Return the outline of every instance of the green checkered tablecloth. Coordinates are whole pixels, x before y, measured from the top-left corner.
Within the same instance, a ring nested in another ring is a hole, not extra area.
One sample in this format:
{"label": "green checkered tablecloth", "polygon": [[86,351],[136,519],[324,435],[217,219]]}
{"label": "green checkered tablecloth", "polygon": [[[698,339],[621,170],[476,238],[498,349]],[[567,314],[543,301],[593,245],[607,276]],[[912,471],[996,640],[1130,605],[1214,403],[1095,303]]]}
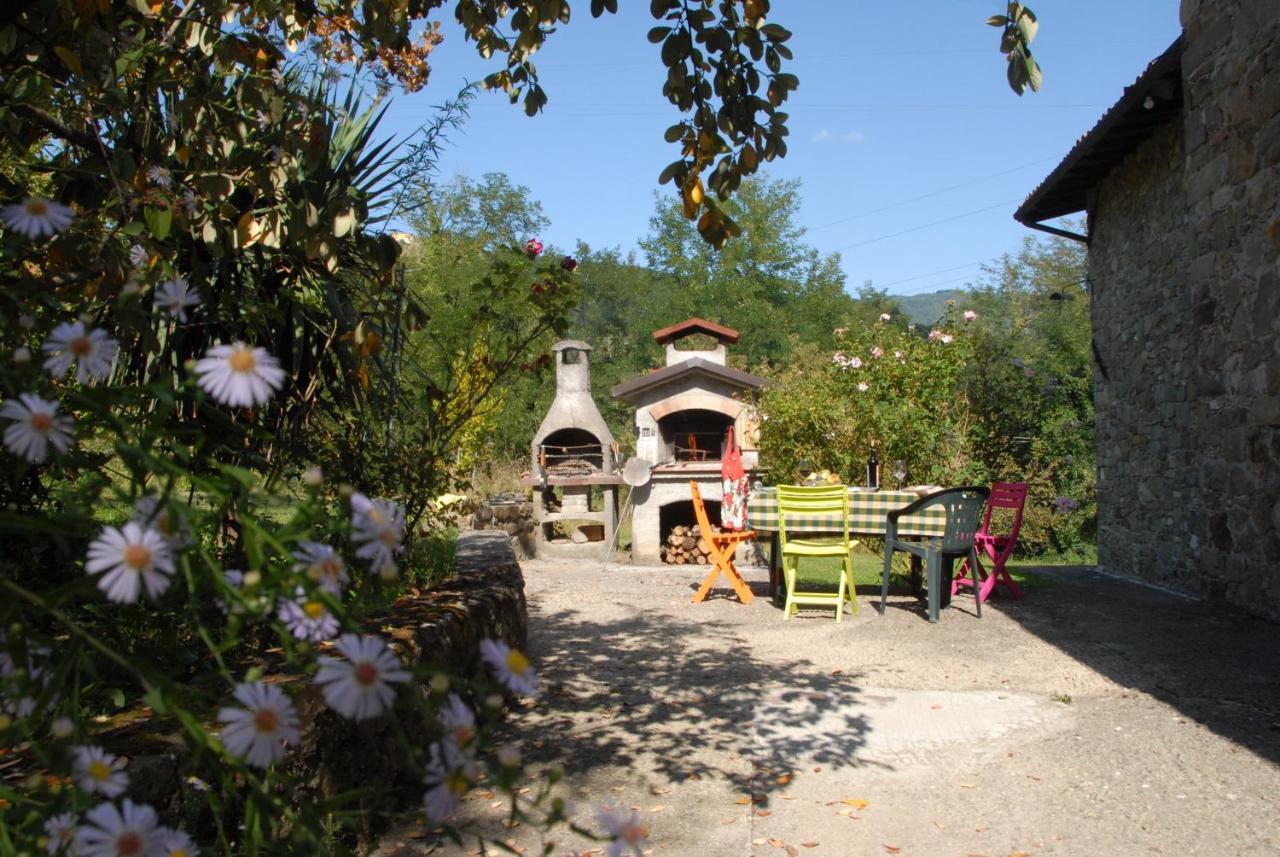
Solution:
{"label": "green checkered tablecloth", "polygon": [[[850,534],[857,536],[883,536],[885,529],[885,515],[889,512],[906,506],[918,499],[919,495],[910,491],[877,491],[855,490],[851,488],[849,492],[850,502]],[[756,490],[750,497],[747,507],[747,523],[749,528],[759,531],[774,532],[778,529],[778,514],[776,492],[772,487]],[[899,536],[940,536],[945,532],[946,510],[942,505],[899,519]],[[788,529],[809,533],[840,532],[839,516],[815,516],[788,518]]]}

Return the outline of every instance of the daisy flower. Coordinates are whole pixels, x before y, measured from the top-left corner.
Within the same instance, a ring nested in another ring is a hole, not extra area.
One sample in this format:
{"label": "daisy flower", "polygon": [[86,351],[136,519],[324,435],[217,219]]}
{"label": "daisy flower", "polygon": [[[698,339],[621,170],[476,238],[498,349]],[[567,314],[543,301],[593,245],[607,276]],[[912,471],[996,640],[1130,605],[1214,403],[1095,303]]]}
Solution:
{"label": "daisy flower", "polygon": [[50,445],[58,453],[64,453],[74,443],[74,420],[70,417],[57,415],[58,401],[46,401],[33,394],[24,393],[19,395],[18,400],[9,400],[0,406],[0,416],[13,421],[4,431],[3,442],[12,453],[33,463],[42,463],[48,456]]}
{"label": "daisy flower", "polygon": [[159,827],[156,833],[157,846],[153,854],[157,857],[198,857],[200,851],[188,834],[182,830],[163,827]]}
{"label": "daisy flower", "polygon": [[153,495],[148,494],[139,498],[134,507],[133,522],[156,531],[163,537],[171,552],[175,552],[189,546],[192,541],[191,529],[183,516],[171,513],[169,505]]}
{"label": "daisy flower", "polygon": [[240,342],[229,345],[212,346],[196,364],[195,369],[201,388],[221,404],[248,408],[267,403],[283,385],[286,376],[275,358],[262,348],[252,348]]}
{"label": "daisy flower", "polygon": [[341,596],[343,586],[350,583],[350,578],[345,568],[345,560],[330,546],[314,542],[305,541],[300,543],[299,548],[292,553],[297,562],[293,567],[294,572],[306,574],[307,578],[336,597]]}
{"label": "daisy flower", "polygon": [[298,588],[296,599],[280,598],[278,604],[278,617],[284,623],[295,638],[315,643],[331,640],[339,630],[339,622],[329,611],[323,602],[308,597],[302,588]]}
{"label": "daisy flower", "polygon": [[145,267],[150,259],[150,255],[144,247],[137,244],[131,246],[128,257],[131,266],[136,269],[140,269]]}
{"label": "daisy flower", "polygon": [[46,850],[49,855],[54,855],[61,852],[70,853],[69,848],[74,842],[77,820],[73,813],[64,813],[48,819],[45,823],[44,828],[47,838]]}
{"label": "daisy flower", "polygon": [[376,636],[365,636],[349,633],[343,635],[334,645],[348,660],[325,657],[319,657],[320,667],[314,681],[320,686],[326,702],[330,707],[344,716],[358,721],[381,715],[393,702],[395,694],[388,682],[405,682],[410,676],[394,653],[388,649],[384,640]]}
{"label": "daisy flower", "polygon": [[370,562],[371,569],[376,572],[395,567],[394,556],[401,550],[405,518],[404,510],[392,501],[378,499],[372,501],[360,492],[351,496],[353,539],[359,546],[356,551],[357,556]]}
{"label": "daisy flower", "polygon": [[459,747],[464,747],[476,736],[476,721],[473,713],[457,694],[450,693],[439,713],[439,720],[455,744]]}
{"label": "daisy flower", "polygon": [[478,777],[478,766],[470,753],[449,742],[434,743],[430,749],[430,757],[425,771],[424,782],[427,787],[423,800],[426,816],[430,822],[440,822],[449,819],[458,808],[463,797]]}
{"label": "daisy flower", "polygon": [[174,318],[181,322],[187,322],[186,308],[197,306],[202,302],[198,291],[190,287],[185,277],[176,277],[165,281],[156,290],[154,300],[156,308],[165,310]]}
{"label": "daisy flower", "polygon": [[498,679],[513,692],[532,697],[538,695],[538,682],[536,673],[525,655],[519,651],[511,648],[501,641],[488,639],[480,641],[480,649],[482,657],[494,671]]}
{"label": "daisy flower", "polygon": [[79,787],[87,792],[100,794],[109,799],[113,799],[124,793],[128,787],[128,777],[124,770],[124,761],[96,746],[78,746],[73,748],[73,760],[72,771]]}
{"label": "daisy flower", "polygon": [[162,189],[169,189],[172,183],[170,171],[160,165],[153,165],[147,169],[146,173],[147,177],[153,184]]}
{"label": "daisy flower", "polygon": [[77,829],[73,852],[79,857],[148,857],[156,846],[157,817],[153,808],[147,805],[139,805],[126,798],[119,809],[113,803],[103,803],[86,813],[86,823]]}
{"label": "daisy flower", "polygon": [[252,766],[265,768],[285,755],[285,744],[300,742],[299,719],[296,709],[284,692],[277,687],[259,682],[237,684],[233,694],[244,708],[222,707],[217,716],[217,721],[227,724],[219,737],[229,752],[244,759]]}
{"label": "daisy flower", "polygon": [[644,856],[642,848],[648,836],[648,829],[641,824],[638,813],[633,810],[627,810],[617,807],[597,807],[595,815],[598,822],[613,840],[606,852],[607,857],[619,857],[629,851],[638,857]]}
{"label": "daisy flower", "polygon": [[76,363],[78,380],[82,385],[105,380],[110,376],[113,362],[119,350],[118,342],[101,329],[88,329],[82,321],[58,324],[41,349],[51,355],[42,366],[55,378],[66,374],[72,363]]}
{"label": "daisy flower", "polygon": [[85,569],[87,573],[105,572],[98,582],[98,588],[104,592],[109,600],[121,603],[137,602],[141,588],[145,586],[147,597],[153,600],[167,590],[174,570],[169,548],[162,535],[154,529],[146,528],[130,521],[122,529],[110,526],[105,527],[98,538],[89,545]]}
{"label": "daisy flower", "polygon": [[860,382],[857,386],[858,392],[867,392],[869,389],[869,385],[865,382]]}
{"label": "daisy flower", "polygon": [[200,204],[198,199],[191,189],[184,189],[181,200],[181,206],[188,217],[193,217],[199,213],[200,209]]}
{"label": "daisy flower", "polygon": [[21,203],[10,204],[0,209],[0,218],[6,227],[30,239],[54,235],[67,229],[74,218],[74,214],[70,207],[41,197],[29,197]]}

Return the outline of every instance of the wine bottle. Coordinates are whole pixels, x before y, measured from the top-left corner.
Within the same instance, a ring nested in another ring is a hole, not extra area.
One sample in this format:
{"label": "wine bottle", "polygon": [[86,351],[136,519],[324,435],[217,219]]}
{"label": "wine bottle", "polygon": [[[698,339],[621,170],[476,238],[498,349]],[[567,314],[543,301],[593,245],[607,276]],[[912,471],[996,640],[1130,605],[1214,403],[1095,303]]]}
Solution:
{"label": "wine bottle", "polygon": [[879,488],[879,465],[876,447],[872,444],[867,466],[867,487],[874,489]]}

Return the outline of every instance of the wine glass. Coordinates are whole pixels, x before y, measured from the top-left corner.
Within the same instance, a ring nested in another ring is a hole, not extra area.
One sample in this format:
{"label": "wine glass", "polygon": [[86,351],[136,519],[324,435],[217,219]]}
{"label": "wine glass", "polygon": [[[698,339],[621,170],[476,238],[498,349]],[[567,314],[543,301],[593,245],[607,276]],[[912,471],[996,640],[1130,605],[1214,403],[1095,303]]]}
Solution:
{"label": "wine glass", "polygon": [[897,482],[900,491],[907,473],[905,461],[901,460],[895,460],[892,465],[892,474]]}

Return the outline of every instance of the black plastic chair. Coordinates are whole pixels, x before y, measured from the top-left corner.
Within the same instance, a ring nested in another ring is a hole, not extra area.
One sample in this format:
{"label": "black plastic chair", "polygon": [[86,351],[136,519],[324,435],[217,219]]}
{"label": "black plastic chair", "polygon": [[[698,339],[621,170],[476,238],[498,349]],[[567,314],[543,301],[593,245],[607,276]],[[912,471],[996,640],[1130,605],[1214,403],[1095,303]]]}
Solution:
{"label": "black plastic chair", "polygon": [[[930,622],[938,622],[943,584],[942,579],[943,562],[966,557],[976,568],[975,538],[981,519],[983,508],[990,493],[987,487],[970,486],[943,490],[923,497],[908,506],[887,513],[881,599],[881,615],[885,614],[893,551],[904,551],[923,559],[926,567],[928,614]],[[899,518],[936,506],[943,506],[946,510],[946,526],[943,536],[901,541],[897,536]],[[977,603],[977,615],[981,618],[981,604]]]}

